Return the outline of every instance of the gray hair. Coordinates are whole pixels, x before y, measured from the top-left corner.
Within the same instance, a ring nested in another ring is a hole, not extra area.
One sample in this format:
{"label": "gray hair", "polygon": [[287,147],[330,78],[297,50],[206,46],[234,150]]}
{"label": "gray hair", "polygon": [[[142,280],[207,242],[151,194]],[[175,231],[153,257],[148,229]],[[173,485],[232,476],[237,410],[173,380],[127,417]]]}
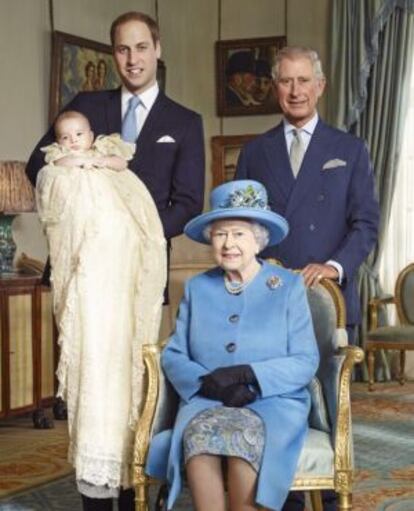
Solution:
{"label": "gray hair", "polygon": [[293,60],[299,58],[307,58],[311,62],[316,79],[326,79],[322,69],[322,64],[318,54],[316,51],[308,47],[291,46],[287,46],[278,51],[272,71],[272,75],[275,82],[277,82],[279,78],[279,72],[280,64],[282,60],[287,59]]}
{"label": "gray hair", "polygon": [[[260,251],[264,250],[269,242],[270,236],[268,228],[257,222],[247,219],[242,218],[241,220],[245,221],[249,223],[255,239],[259,246]],[[212,228],[214,221],[205,227],[203,231],[203,236],[211,245],[211,238]]]}

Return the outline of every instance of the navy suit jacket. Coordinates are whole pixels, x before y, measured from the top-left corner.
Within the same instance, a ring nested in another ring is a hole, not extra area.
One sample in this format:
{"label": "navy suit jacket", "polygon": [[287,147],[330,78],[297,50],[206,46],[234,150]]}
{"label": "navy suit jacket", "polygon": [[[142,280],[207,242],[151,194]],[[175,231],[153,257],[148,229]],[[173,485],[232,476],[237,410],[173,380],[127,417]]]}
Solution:
{"label": "navy suit jacket", "polygon": [[255,179],[265,186],[269,195],[269,204],[272,210],[282,215],[289,221],[290,233],[280,245],[265,249],[263,257],[277,257],[288,268],[302,268],[311,262],[324,263],[329,260],[334,260],[341,264],[344,271],[342,287],[347,307],[347,322],[350,326],[359,322],[360,310],[355,278],[359,267],[372,249],[377,239],[379,208],[375,195],[373,173],[367,148],[361,139],[331,127],[319,120],[303,160],[297,179],[293,177],[282,123],[273,129],[251,141],[241,150],[235,179]]}
{"label": "navy suit jacket", "polygon": [[[146,185],[156,203],[164,229],[165,238],[169,239],[182,233],[184,225],[192,218],[201,212],[203,207],[204,187],[204,144],[202,122],[200,115],[174,102],[160,91],[136,142],[137,148],[133,159],[128,166]],[[63,110],[78,110],[88,118],[95,136],[102,134],[120,133],[122,124],[121,105],[121,89],[116,90],[79,93]],[[44,164],[44,155],[39,149],[55,141],[53,130],[51,127],[37,145],[28,161],[26,172],[34,186],[38,172]],[[170,136],[176,142],[168,143],[156,142],[163,136]]]}

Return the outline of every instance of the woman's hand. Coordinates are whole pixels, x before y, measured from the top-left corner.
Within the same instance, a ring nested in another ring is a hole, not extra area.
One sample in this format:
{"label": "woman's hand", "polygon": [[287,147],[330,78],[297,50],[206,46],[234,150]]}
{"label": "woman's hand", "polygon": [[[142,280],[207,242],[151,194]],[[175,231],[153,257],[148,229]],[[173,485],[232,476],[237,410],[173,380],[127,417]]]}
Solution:
{"label": "woman's hand", "polygon": [[256,392],[249,388],[248,384],[235,384],[225,388],[222,392],[222,397],[221,399],[224,405],[230,407],[242,407],[255,401],[257,396]]}
{"label": "woman's hand", "polygon": [[246,364],[244,365],[238,365],[218,368],[210,373],[202,377],[203,384],[223,389],[231,385],[240,383],[251,384],[257,384],[256,376],[250,365]]}
{"label": "woman's hand", "polygon": [[[227,406],[243,406],[256,399],[256,394],[247,385],[257,385],[257,380],[255,374],[250,365],[246,364],[219,368],[206,375],[201,378],[202,382],[199,393],[205,398],[222,401]],[[236,403],[234,404],[226,404],[228,403]]]}

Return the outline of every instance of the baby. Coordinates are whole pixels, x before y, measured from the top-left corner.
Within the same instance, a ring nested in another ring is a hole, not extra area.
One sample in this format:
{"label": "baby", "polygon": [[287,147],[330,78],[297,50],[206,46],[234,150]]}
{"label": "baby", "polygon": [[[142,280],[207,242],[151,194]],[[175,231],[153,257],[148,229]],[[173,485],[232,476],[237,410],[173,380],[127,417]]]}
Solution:
{"label": "baby", "polygon": [[135,145],[122,141],[119,135],[115,134],[107,136],[98,136],[94,145],[94,135],[91,129],[88,119],[82,114],[76,111],[66,111],[59,115],[55,122],[54,126],[56,143],[41,149],[46,153],[46,162],[65,167],[98,168],[109,168],[116,171],[121,171],[127,168],[127,159],[131,158],[134,152]]}
{"label": "baby", "polygon": [[131,469],[134,435],[142,394],[142,344],[157,342],[166,276],[166,249],[162,226],[155,203],[145,185],[127,166],[135,151],[135,145],[123,141],[118,134],[94,137],[88,120],[78,112],[68,111],[60,115],[55,122],[56,142],[44,148],[46,164],[39,172],[36,187],[37,209],[47,237],[52,272],[51,276],[55,317],[59,332],[60,358],[57,373],[59,381],[58,395],[67,401],[69,436],[69,459],[75,468],[78,487],[81,493],[92,498],[112,498],[117,496],[119,489],[132,487]]}

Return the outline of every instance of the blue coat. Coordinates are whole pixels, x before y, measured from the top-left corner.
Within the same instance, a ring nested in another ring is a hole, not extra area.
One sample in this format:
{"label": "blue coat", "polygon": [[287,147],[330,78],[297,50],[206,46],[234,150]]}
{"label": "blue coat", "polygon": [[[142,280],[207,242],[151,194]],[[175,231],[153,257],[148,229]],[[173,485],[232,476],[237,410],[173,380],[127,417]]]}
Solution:
{"label": "blue coat", "polygon": [[[319,359],[306,293],[301,277],[287,270],[263,262],[258,274],[241,295],[231,295],[224,289],[223,270],[217,268],[196,276],[187,282],[177,318],[176,330],[163,353],[162,362],[166,374],[180,396],[180,406],[173,431],[165,431],[155,436],[151,444],[147,467],[147,474],[169,481],[170,487],[168,510],[172,506],[181,488],[182,438],[185,427],[197,413],[222,403],[198,396],[201,377],[218,367],[250,363],[260,385],[260,397],[249,406],[264,420],[266,438],[256,497],[257,503],[267,508],[280,510],[285,500],[293,479],[299,455],[308,430],[307,422],[310,404],[310,399],[306,387],[317,370]],[[279,280],[279,286],[270,286],[272,276]],[[235,351],[225,349],[231,341],[236,345]]]}
{"label": "blue coat", "polygon": [[331,127],[319,120],[303,160],[297,179],[293,177],[284,134],[283,123],[247,144],[240,153],[235,179],[254,179],[262,183],[268,191],[270,208],[288,219],[290,230],[288,236],[277,246],[268,248],[262,256],[278,258],[286,267],[299,269],[312,262],[323,263],[331,259],[341,264],[344,271],[344,279],[342,286],[347,308],[347,322],[352,325],[359,322],[360,310],[355,278],[358,269],[376,243],[379,218],[379,207],[375,196],[373,174],[368,152],[364,142],[359,138]]}

